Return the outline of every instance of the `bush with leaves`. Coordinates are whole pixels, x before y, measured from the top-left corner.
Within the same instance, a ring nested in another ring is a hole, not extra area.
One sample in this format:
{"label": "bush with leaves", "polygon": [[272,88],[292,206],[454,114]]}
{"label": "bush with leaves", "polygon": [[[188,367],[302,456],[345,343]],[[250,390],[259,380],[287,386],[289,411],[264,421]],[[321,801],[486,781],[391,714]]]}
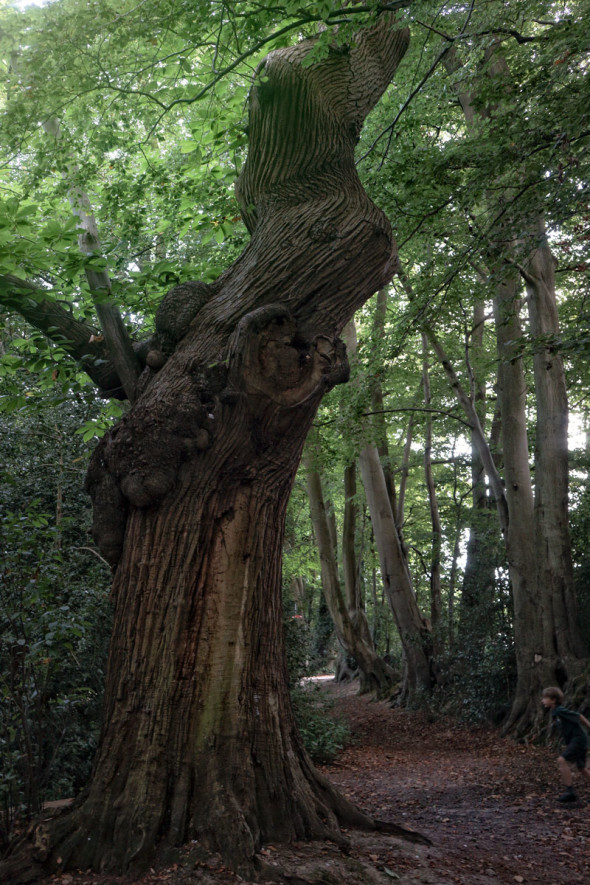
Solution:
{"label": "bush with leaves", "polygon": [[93,551],[88,538],[89,504],[82,490],[86,460],[80,436],[75,431],[92,414],[87,403],[79,402],[76,407],[49,403],[39,412],[32,406],[0,417],[0,444],[4,455],[0,482],[0,844],[9,841],[15,817],[36,813],[46,800],[75,796],[87,782],[97,740],[110,620],[108,593],[111,572]]}
{"label": "bush with leaves", "polygon": [[333,704],[317,684],[310,680],[314,670],[312,649],[314,634],[303,617],[290,615],[285,618],[285,635],[291,695],[295,715],[305,746],[313,761],[319,764],[331,761],[350,739],[349,728],[341,719],[333,714]]}
{"label": "bush with leaves", "polygon": [[343,719],[333,713],[334,704],[322,691],[319,685],[314,683],[308,683],[303,685],[296,686],[291,693],[296,719],[306,748],[313,761],[319,764],[331,762],[337,755],[351,740],[350,729]]}

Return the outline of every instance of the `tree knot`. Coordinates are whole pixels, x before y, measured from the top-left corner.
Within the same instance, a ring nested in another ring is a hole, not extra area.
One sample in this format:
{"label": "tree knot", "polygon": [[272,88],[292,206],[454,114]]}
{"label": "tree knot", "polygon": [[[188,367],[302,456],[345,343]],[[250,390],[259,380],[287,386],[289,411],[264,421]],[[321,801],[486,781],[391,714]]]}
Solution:
{"label": "tree knot", "polygon": [[336,384],[348,380],[349,370],[344,342],[321,334],[310,341],[299,327],[292,314],[283,305],[268,305],[249,314],[241,320],[236,330],[230,351],[230,377],[233,387],[247,394],[262,396],[281,406],[292,407],[301,404],[315,394],[320,395]]}

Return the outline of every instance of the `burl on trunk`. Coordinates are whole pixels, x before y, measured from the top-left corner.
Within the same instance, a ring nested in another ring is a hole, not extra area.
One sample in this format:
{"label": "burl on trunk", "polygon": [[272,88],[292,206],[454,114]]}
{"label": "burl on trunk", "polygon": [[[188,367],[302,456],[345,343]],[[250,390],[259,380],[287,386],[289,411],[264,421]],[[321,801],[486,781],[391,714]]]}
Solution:
{"label": "burl on trunk", "polygon": [[97,448],[87,479],[95,507],[95,539],[113,566],[115,616],[107,679],[105,718],[93,775],[86,795],[38,841],[37,860],[50,869],[59,866],[119,871],[145,865],[158,847],[197,840],[239,868],[247,864],[263,841],[339,835],[339,821],[375,826],[339,796],[314,769],[303,750],[294,722],[287,688],[281,618],[281,552],[285,510],[306,435],[324,391],[347,377],[346,354],[338,335],[358,307],[392,277],[396,259],[389,223],[366,195],[355,172],[354,151],[364,119],[388,85],[409,41],[386,14],[372,28],[361,31],[350,45],[334,45],[326,57],[306,65],[311,42],[272,52],[258,68],[250,99],[249,156],[236,191],[252,239],[241,256],[214,284],[190,283],[176,287],[163,299],[141,384],[143,392],[130,412]]}

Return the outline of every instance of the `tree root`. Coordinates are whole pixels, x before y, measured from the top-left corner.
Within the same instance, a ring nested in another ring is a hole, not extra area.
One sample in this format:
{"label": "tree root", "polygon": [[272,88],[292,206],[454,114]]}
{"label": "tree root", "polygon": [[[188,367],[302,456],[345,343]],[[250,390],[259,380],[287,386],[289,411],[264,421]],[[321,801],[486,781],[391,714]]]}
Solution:
{"label": "tree root", "polygon": [[[71,867],[73,859],[71,848],[80,836],[78,816],[70,808],[61,810],[58,816],[32,823],[24,835],[14,842],[5,858],[0,861],[0,881],[5,885],[33,885],[52,874]],[[431,845],[431,840],[423,834],[393,822],[376,820],[365,814],[341,796],[323,776],[317,775],[318,785],[337,822],[345,827],[363,832],[377,832],[418,844]],[[255,878],[268,878],[277,873],[277,868],[269,866],[256,851],[248,860],[241,858],[238,873]],[[322,832],[311,835],[311,841],[321,841],[333,843],[344,856],[350,853],[351,843],[345,832],[327,823]],[[283,870],[276,881],[287,881],[294,885],[314,881],[295,876],[287,877]],[[230,859],[224,858],[225,862],[232,864]]]}

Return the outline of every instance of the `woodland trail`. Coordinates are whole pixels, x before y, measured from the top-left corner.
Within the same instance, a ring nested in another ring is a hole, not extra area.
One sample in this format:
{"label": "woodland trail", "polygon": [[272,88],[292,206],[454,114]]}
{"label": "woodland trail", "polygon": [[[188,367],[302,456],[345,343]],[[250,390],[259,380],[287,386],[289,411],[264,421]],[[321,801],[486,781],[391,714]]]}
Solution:
{"label": "woodland trail", "polygon": [[430,837],[433,846],[413,851],[403,844],[377,857],[376,866],[386,867],[400,877],[389,881],[477,885],[487,883],[536,883],[540,885],[590,885],[590,791],[578,775],[575,783],[582,801],[571,806],[561,804],[555,800],[563,791],[556,770],[554,749],[520,745],[488,727],[470,728],[448,720],[434,720],[423,714],[390,708],[386,703],[374,703],[353,693],[352,687],[332,685],[325,686],[350,724],[357,742],[343,752],[334,765],[324,768],[329,777],[350,798],[376,818],[393,819]]}
{"label": "woodland trail", "polygon": [[[376,818],[401,824],[430,838],[432,845],[415,844],[390,836],[349,831],[350,850],[347,854],[331,843],[299,843],[289,846],[265,846],[261,856],[267,867],[258,882],[291,885],[392,885],[487,885],[513,883],[530,885],[590,885],[590,790],[576,780],[582,800],[574,806],[563,806],[555,800],[562,790],[556,772],[554,749],[518,745],[489,727],[472,727],[390,707],[387,703],[357,696],[357,685],[338,685],[331,681],[322,683],[320,690],[335,700],[334,714],[345,716],[352,729],[353,743],[322,771],[352,800]],[[153,870],[142,878],[65,874],[47,879],[43,885],[197,885],[230,885],[247,881],[223,868],[218,858],[200,855],[197,846],[191,846],[170,866]]]}

